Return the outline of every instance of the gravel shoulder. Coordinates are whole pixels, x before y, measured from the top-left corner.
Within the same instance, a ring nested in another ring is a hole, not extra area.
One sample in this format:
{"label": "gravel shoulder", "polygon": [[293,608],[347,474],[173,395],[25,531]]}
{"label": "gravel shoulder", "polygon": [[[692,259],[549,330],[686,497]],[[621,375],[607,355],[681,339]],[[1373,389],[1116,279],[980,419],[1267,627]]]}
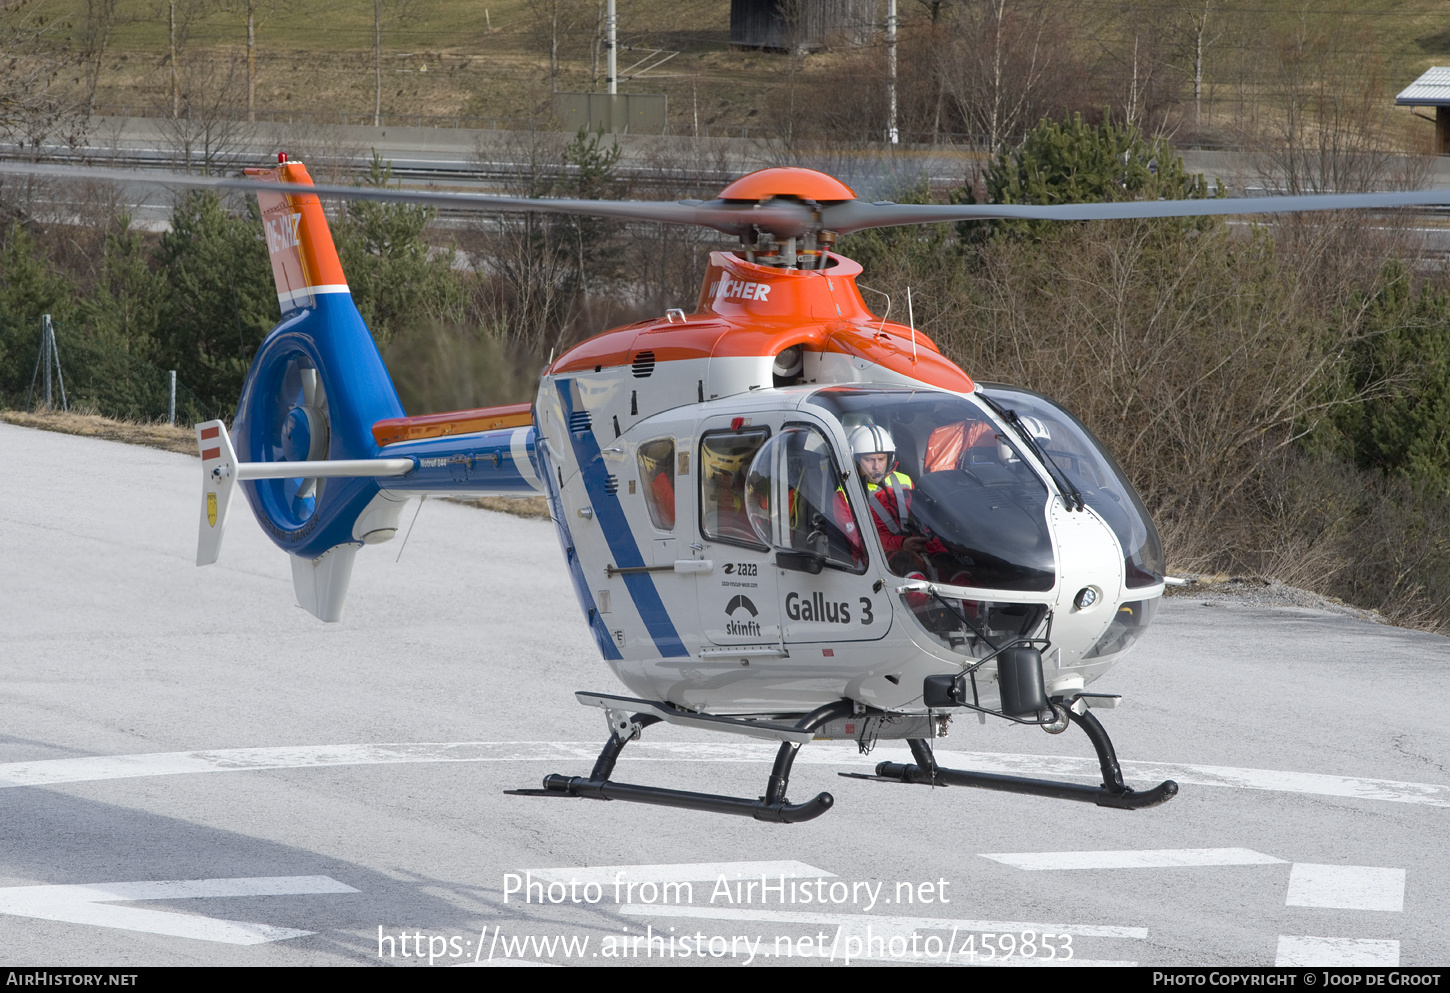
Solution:
{"label": "gravel shoulder", "polygon": [[1393,623],[1377,611],[1356,607],[1337,599],[1285,584],[1281,581],[1241,577],[1225,578],[1205,576],[1184,575],[1177,577],[1188,580],[1184,585],[1168,585],[1164,596],[1200,601],[1205,604],[1228,605],[1251,607],[1285,607],[1315,609],[1385,625]]}

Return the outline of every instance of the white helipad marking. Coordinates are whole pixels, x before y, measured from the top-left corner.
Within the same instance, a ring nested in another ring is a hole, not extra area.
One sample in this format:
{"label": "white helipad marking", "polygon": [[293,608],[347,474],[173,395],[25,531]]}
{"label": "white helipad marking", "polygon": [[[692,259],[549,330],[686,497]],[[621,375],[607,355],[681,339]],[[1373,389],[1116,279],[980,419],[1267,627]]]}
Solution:
{"label": "white helipad marking", "polygon": [[1147,928],[1095,925],[1060,924],[923,917],[748,909],[692,905],[626,904],[620,907],[620,913],[626,916],[684,918],[858,928],[870,923],[878,927],[914,930],[955,931],[959,933],[1020,933],[1025,931],[1082,937],[1099,937],[1147,939]]}
{"label": "white helipad marking", "polygon": [[1286,901],[1287,906],[1319,908],[1400,912],[1404,909],[1405,869],[1356,866],[1327,865],[1295,863],[1291,870]]}
{"label": "white helipad marking", "polygon": [[241,945],[257,944],[305,936],[315,932],[268,925],[200,917],[147,909],[112,906],[114,902],[171,900],[176,899],[351,893],[360,892],[325,875],[188,880],[123,882],[79,885],[45,885],[0,888],[0,914],[66,922]]}
{"label": "white helipad marking", "polygon": [[535,881],[585,885],[591,883],[612,887],[618,881],[622,890],[631,883],[716,881],[723,876],[728,880],[766,878],[774,880],[782,876],[789,878],[834,878],[836,874],[797,861],[774,861],[627,865],[584,867],[537,868],[528,871]]}
{"label": "white helipad marking", "polygon": [[[358,765],[472,762],[548,762],[592,764],[599,752],[599,742],[452,742],[267,747],[71,758],[0,764],[0,788],[170,775]],[[1124,763],[1125,776],[1136,786],[1171,778],[1182,784],[1285,792],[1450,807],[1450,786],[1434,784],[1270,770],[1144,762]],[[1050,778],[1073,777],[1101,781],[1096,759],[937,750],[942,765],[986,772]],[[653,742],[631,743],[620,761],[654,761],[770,764],[777,746],[737,741],[703,742]],[[866,758],[849,746],[821,746],[800,751],[796,764],[871,768],[883,758],[911,761],[907,749],[884,745]]]}
{"label": "white helipad marking", "polygon": [[983,853],[982,857],[1026,870],[1109,869],[1221,866],[1282,864],[1285,860],[1243,848],[1055,852],[1043,853]]}
{"label": "white helipad marking", "polygon": [[1275,966],[1324,967],[1394,967],[1400,964],[1400,946],[1398,941],[1299,936],[1279,936]]}

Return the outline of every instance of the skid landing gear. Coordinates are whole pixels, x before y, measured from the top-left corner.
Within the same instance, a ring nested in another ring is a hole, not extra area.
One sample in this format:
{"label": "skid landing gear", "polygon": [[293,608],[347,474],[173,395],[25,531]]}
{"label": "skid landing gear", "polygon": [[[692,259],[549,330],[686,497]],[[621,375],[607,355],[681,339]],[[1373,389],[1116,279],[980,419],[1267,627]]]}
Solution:
{"label": "skid landing gear", "polygon": [[[791,804],[786,797],[789,775],[800,745],[799,741],[782,741],[764,795],[754,799],[667,789],[617,782],[609,779],[615,764],[628,741],[634,740],[642,729],[659,722],[662,718],[653,714],[638,713],[625,721],[611,721],[613,730],[588,777],[575,777],[553,774],[544,777],[542,789],[513,790],[505,792],[517,795],[588,798],[602,800],[617,800],[752,817],[757,820],[781,823],[798,823],[819,817],[834,805],[831,793],[823,792],[803,803]],[[851,702],[844,700],[820,707],[794,724],[795,731],[810,732],[836,717],[848,716],[854,711]]]}
{"label": "skid landing gear", "polygon": [[966,786],[1094,803],[1100,806],[1124,809],[1136,809],[1158,805],[1172,798],[1178,791],[1178,784],[1170,779],[1146,791],[1135,791],[1125,785],[1115,752],[1106,731],[1089,710],[1081,715],[1068,710],[1070,717],[1088,736],[1097,754],[1104,782],[1099,786],[948,769],[937,766],[930,744],[926,739],[909,739],[908,743],[916,762],[912,764],[884,762],[877,765],[876,774],[840,773],[844,777],[880,781],[942,786]]}

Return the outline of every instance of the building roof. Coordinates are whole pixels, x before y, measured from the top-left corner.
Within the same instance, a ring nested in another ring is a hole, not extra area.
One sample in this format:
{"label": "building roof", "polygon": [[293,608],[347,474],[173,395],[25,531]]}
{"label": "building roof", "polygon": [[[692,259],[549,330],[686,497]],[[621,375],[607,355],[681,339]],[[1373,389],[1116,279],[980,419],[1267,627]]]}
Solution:
{"label": "building roof", "polygon": [[1420,106],[1450,106],[1450,67],[1432,67],[1398,95],[1395,101],[1397,105]]}

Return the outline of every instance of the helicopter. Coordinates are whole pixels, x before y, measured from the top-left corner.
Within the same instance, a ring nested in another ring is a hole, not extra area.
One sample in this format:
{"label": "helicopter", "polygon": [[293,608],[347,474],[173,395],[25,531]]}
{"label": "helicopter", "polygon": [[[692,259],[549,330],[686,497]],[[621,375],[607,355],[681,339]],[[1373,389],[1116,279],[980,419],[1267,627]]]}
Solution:
{"label": "helicopter", "polygon": [[[87,168],[88,177],[242,190],[257,195],[282,316],[253,358],[230,431],[221,419],[195,425],[203,471],[197,565],[214,564],[238,483],[264,533],[289,556],[297,603],[326,623],[341,619],[357,551],[395,538],[408,501],[434,494],[545,496],[579,606],[599,653],[629,694],[578,691],[577,702],[603,711],[609,734],[588,775],[552,774],[516,795],[618,800],[794,823],[819,817],[835,804],[829,791],[795,804],[786,796],[797,751],[812,741],[853,741],[864,754],[881,740],[905,740],[914,760],[841,776],[898,784],[965,786],[1136,809],[1163,804],[1179,791],[1171,779],[1141,791],[1126,785],[1111,739],[1093,711],[1116,708],[1120,697],[1093,687],[1148,631],[1165,587],[1165,553],[1150,516],[1122,469],[1083,423],[1048,397],[1023,388],[974,381],[920,331],[871,312],[856,283],[863,267],[833,250],[839,236],[872,227],[990,218],[1077,220],[1242,214],[1450,203],[1450,191],[1046,205],[910,205],[863,201],[835,177],[801,167],[764,168],[733,181],[712,201],[636,202],[520,198],[314,185],[304,165],[279,154],[276,166],[246,170],[243,178],[171,176]],[[741,239],[739,249],[711,252],[695,307],[605,331],[549,359],[534,402],[408,417],[351,295],[329,231],[321,196],[701,224]],[[780,743],[762,795],[739,797],[626,783],[611,778],[622,749],[660,722]],[[931,747],[964,715],[1087,734],[1103,775],[1096,785],[942,768]],[[0,172],[75,174],[75,169],[0,163]],[[868,456],[886,456],[896,487],[871,476]]]}

